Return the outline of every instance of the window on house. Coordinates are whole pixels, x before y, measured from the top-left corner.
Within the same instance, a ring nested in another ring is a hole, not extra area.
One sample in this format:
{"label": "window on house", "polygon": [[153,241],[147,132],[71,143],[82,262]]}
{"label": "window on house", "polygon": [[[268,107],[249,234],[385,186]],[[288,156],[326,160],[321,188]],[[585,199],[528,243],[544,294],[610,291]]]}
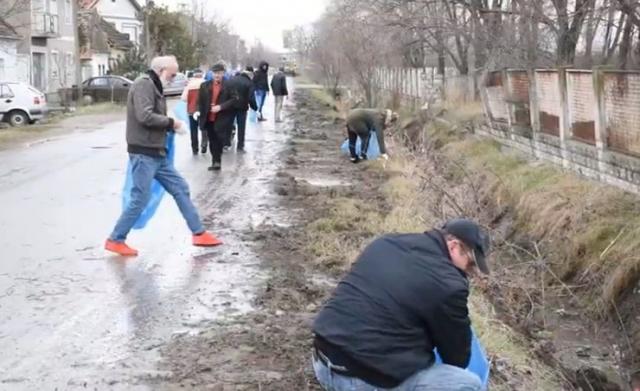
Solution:
{"label": "window on house", "polygon": [[59,71],[61,66],[59,58],[59,54],[56,52],[52,52],[51,55],[51,74],[52,78],[57,78],[59,74]]}
{"label": "window on house", "polygon": [[65,20],[66,24],[71,24],[72,22],[72,11],[73,13],[72,7],[71,0],[66,0],[65,5]]}
{"label": "window on house", "polygon": [[66,75],[68,80],[73,80],[74,73],[73,58],[73,54],[69,52],[67,52],[65,56],[65,63]]}
{"label": "window on house", "polygon": [[58,15],[58,4],[56,0],[49,0],[49,13],[53,15]]}

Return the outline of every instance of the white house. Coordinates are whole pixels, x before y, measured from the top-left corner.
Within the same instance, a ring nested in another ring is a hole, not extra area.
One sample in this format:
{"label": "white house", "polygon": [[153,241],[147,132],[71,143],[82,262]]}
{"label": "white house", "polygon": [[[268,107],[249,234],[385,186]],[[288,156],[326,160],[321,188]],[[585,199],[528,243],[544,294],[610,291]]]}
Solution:
{"label": "white house", "polygon": [[96,9],[102,18],[108,22],[112,23],[120,33],[129,34],[129,39],[137,45],[141,43],[141,37],[143,30],[143,22],[139,20],[138,15],[142,10],[140,4],[135,0],[81,0],[81,4],[83,8],[89,10]]}
{"label": "white house", "polygon": [[6,80],[15,81],[19,80],[17,47],[20,40],[19,36],[15,29],[7,23],[0,17],[0,80]]}
{"label": "white house", "polygon": [[92,77],[106,75],[112,68],[118,59],[124,57],[128,51],[132,49],[134,45],[129,39],[128,34],[119,32],[112,24],[99,15],[94,8],[93,10],[84,10],[78,13],[79,26],[80,54],[82,69],[83,80]]}
{"label": "white house", "polygon": [[[75,80],[76,61],[74,57],[75,53],[75,26],[74,22],[72,0],[23,0],[19,4],[23,6],[14,11],[2,24],[3,45],[5,49],[8,45],[9,49],[0,51],[0,55],[4,61],[4,70],[6,78],[13,77],[17,80],[27,82],[43,92],[54,92],[61,88],[71,87]],[[17,46],[17,56],[13,56],[13,45],[9,42],[13,37],[15,32],[19,39]],[[6,2],[0,0],[0,9],[7,6]]]}

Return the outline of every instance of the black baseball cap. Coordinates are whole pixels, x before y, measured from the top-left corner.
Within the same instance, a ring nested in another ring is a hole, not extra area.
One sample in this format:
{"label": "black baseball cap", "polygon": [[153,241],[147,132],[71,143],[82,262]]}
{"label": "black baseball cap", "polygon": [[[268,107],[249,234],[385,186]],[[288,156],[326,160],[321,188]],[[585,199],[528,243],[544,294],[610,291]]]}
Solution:
{"label": "black baseball cap", "polygon": [[454,236],[463,242],[468,247],[474,251],[475,259],[477,265],[481,272],[485,274],[489,274],[489,269],[486,258],[490,250],[490,238],[488,234],[482,230],[480,226],[472,220],[461,218],[457,218],[447,221],[442,227],[443,231]]}

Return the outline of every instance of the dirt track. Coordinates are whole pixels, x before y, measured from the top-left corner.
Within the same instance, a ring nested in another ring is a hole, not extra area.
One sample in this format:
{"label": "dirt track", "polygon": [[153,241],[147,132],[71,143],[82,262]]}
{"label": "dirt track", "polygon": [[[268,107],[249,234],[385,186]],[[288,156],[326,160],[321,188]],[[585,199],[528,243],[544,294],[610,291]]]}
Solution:
{"label": "dirt track", "polygon": [[309,362],[311,340],[310,325],[315,312],[334,287],[336,271],[331,266],[315,262],[309,248],[310,237],[304,228],[327,210],[327,200],[342,196],[367,199],[369,194],[375,197],[374,189],[383,179],[382,174],[369,175],[365,182],[363,168],[349,164],[341,155],[338,148],[343,139],[342,127],[338,120],[330,121],[321,113],[325,108],[311,99],[308,91],[300,90],[296,95],[297,110],[290,114],[291,138],[286,149],[279,157],[286,163],[272,180],[273,192],[279,196],[279,207],[287,210],[289,216],[295,216],[282,221],[271,219],[244,234],[244,238],[263,259],[263,266],[269,276],[256,300],[256,311],[228,323],[218,324],[196,335],[186,335],[176,338],[162,353],[164,358],[161,367],[173,374],[153,386],[170,390],[174,385],[220,390],[319,390],[313,379]]}

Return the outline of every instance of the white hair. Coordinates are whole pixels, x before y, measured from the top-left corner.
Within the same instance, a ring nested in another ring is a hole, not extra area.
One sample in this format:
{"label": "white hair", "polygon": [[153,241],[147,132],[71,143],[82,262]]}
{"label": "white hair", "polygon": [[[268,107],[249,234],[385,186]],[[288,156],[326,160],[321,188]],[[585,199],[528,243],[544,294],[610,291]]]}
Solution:
{"label": "white hair", "polygon": [[175,56],[159,56],[152,59],[150,64],[150,68],[156,72],[159,73],[165,69],[174,66],[178,69],[178,63]]}

